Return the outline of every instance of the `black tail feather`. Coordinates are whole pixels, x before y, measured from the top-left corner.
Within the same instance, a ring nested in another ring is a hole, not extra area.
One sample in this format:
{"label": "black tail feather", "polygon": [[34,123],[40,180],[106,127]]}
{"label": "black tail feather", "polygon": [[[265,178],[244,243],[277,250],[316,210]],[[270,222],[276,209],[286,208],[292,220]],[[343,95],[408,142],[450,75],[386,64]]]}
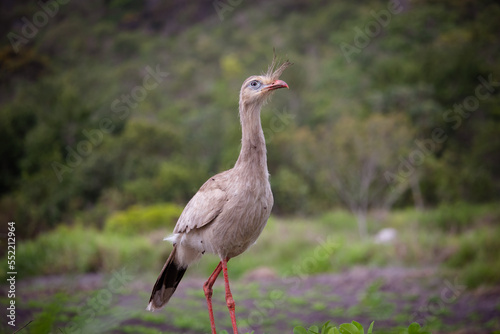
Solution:
{"label": "black tail feather", "polygon": [[177,265],[175,260],[176,246],[174,247],[161,272],[153,288],[147,310],[152,311],[159,309],[165,305],[169,300],[175,291],[184,274],[187,269]]}

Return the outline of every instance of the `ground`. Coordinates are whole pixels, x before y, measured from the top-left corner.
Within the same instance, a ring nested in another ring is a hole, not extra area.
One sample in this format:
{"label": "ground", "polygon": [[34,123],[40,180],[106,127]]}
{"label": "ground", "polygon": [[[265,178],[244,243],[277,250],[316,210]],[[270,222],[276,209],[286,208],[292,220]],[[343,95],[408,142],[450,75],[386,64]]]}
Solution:
{"label": "ground", "polygon": [[[434,268],[417,269],[396,267],[384,268],[355,267],[341,273],[297,276],[288,278],[278,278],[270,268],[260,268],[232,284],[240,333],[291,333],[294,326],[319,325],[329,320],[337,324],[356,320],[367,328],[371,321],[375,321],[375,333],[393,333],[415,321],[425,326],[434,333],[490,333],[500,329],[500,286],[467,290],[455,277],[445,277]],[[187,334],[210,333],[210,328],[202,286],[205,279],[187,276],[181,283],[168,305],[163,309],[154,313],[145,311],[150,291],[155,279],[152,275],[128,274],[125,268],[108,275],[96,274],[65,276],[41,277],[18,282],[16,299],[17,329],[31,320],[35,320],[19,333],[135,333],[182,333]],[[223,281],[221,276],[216,284],[213,297],[216,322],[218,329],[231,329],[229,316],[225,305]],[[3,324],[5,333],[14,332],[10,327],[6,330]]]}

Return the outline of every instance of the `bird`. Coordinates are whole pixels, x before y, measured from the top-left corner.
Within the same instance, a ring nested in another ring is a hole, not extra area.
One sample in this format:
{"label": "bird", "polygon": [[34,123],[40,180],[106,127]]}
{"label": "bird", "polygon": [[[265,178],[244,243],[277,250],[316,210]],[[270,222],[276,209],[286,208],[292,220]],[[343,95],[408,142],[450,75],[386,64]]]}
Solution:
{"label": "bird", "polygon": [[239,96],[239,113],[242,135],[240,152],[234,167],[208,179],[186,205],[175,226],[172,234],[164,239],[172,242],[173,248],[161,271],[153,288],[147,310],[154,311],[163,307],[171,298],[188,267],[207,253],[215,254],[220,258],[220,262],[203,286],[210,320],[212,334],[216,334],[216,329],[212,305],[213,285],[222,270],[224,278],[226,302],[231,319],[234,334],[238,333],[235,312],[235,303],[230,288],[227,267],[228,260],[241,254],[254,244],[264,228],[270,215],[274,201],[269,180],[265,139],[260,117],[261,109],[275,90],[289,87],[287,83],[279,79],[282,73],[292,64],[287,60],[279,64],[275,55],[266,73],[251,76],[243,82]]}

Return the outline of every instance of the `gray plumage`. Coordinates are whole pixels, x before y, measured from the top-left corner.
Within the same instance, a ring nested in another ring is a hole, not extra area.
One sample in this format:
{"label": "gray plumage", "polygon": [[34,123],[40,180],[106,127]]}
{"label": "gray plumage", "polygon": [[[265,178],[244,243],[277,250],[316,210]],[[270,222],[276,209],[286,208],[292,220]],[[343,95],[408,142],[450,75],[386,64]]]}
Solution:
{"label": "gray plumage", "polygon": [[207,180],[186,206],[175,227],[172,235],[165,239],[173,242],[174,248],[163,268],[153,289],[150,301],[147,309],[152,311],[160,308],[168,302],[188,266],[198,259],[206,252],[218,255],[222,260],[232,258],[242,253],[254,243],[267,223],[273,204],[273,199],[268,174],[265,139],[260,120],[261,107],[275,89],[289,87],[286,83],[278,79],[284,70],[292,64],[287,61],[276,69],[274,60],[267,73],[259,76],[252,76],[245,80],[240,90],[239,110],[242,132],[241,150],[237,162],[233,168],[218,174]]}

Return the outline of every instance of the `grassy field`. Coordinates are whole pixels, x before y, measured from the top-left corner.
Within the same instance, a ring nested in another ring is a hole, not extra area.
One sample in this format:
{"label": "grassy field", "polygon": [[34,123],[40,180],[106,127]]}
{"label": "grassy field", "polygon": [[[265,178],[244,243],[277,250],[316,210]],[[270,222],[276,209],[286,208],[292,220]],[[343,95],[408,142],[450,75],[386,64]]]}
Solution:
{"label": "grassy field", "polygon": [[[375,321],[375,333],[398,332],[416,320],[434,332],[448,333],[469,327],[489,331],[500,328],[499,319],[500,245],[500,209],[495,205],[474,206],[458,204],[421,212],[411,209],[388,213],[374,212],[370,215],[370,234],[375,235],[381,228],[392,227],[397,231],[397,239],[385,244],[375,243],[373,237],[362,241],[358,236],[355,218],[346,211],[336,210],[319,217],[272,218],[256,245],[229,263],[240,328],[256,333],[291,332],[294,326],[320,325],[330,319],[336,324],[357,320],[367,328],[371,321]],[[206,256],[189,270],[171,302],[159,313],[144,312],[152,284],[172,247],[161,239],[171,231],[154,229],[138,236],[106,229],[102,231],[76,226],[60,228],[31,241],[19,242],[17,250],[18,278],[18,326],[33,320],[23,333],[207,333],[210,329],[201,285],[219,261],[215,256]],[[223,285],[217,283],[214,294],[216,318],[220,328],[231,329],[224,300]],[[72,326],[81,330],[72,332]]]}

